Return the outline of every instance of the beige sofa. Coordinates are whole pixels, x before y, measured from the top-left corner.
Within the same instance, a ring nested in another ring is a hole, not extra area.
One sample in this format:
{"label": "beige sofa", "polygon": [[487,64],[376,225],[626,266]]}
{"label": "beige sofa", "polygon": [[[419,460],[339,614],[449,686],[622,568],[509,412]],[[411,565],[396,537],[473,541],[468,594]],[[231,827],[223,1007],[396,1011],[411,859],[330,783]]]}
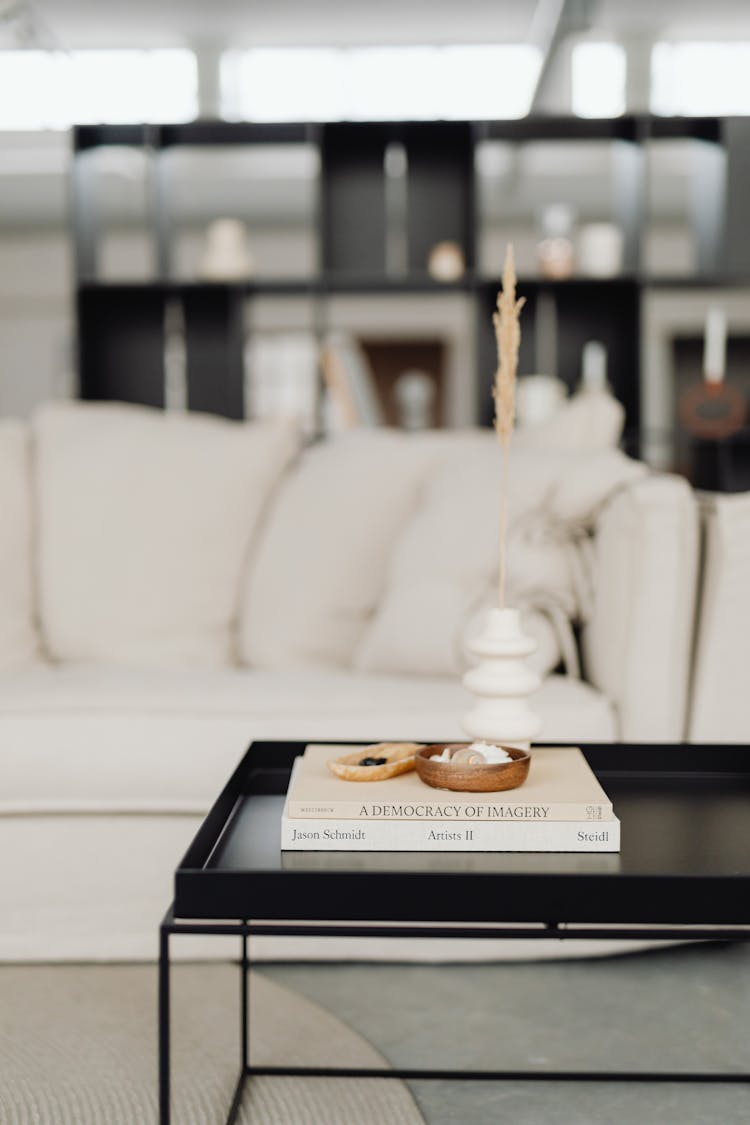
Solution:
{"label": "beige sofa", "polygon": [[[496,566],[498,451],[491,433],[408,435],[386,431],[348,434],[306,449],[292,426],[231,423],[198,416],[169,416],[135,407],[68,404],[43,409],[30,424],[0,423],[0,778],[1,959],[153,957],[158,919],[169,901],[172,871],[208,805],[251,739],[458,739],[467,701],[460,683],[463,641],[491,598]],[[647,471],[589,433],[589,449],[573,452],[564,426],[519,437],[512,461],[508,594],[538,641],[537,665],[546,678],[535,702],[547,741],[678,740],[685,738],[698,558],[697,504],[685,481]],[[704,736],[711,720],[694,715],[693,723]]]}

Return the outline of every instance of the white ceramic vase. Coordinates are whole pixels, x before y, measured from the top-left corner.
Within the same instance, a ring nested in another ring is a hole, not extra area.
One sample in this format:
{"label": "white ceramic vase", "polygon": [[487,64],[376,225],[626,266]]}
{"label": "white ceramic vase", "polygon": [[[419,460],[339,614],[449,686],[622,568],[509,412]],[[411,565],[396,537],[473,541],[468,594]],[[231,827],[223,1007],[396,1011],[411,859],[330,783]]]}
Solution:
{"label": "white ceramic vase", "polygon": [[529,706],[529,696],[540,687],[540,677],[528,666],[527,659],[536,649],[538,642],[523,633],[518,609],[489,609],[483,630],[466,646],[479,662],[464,675],[463,684],[475,698],[474,706],[463,718],[462,727],[472,739],[528,748],[541,729],[541,720]]}

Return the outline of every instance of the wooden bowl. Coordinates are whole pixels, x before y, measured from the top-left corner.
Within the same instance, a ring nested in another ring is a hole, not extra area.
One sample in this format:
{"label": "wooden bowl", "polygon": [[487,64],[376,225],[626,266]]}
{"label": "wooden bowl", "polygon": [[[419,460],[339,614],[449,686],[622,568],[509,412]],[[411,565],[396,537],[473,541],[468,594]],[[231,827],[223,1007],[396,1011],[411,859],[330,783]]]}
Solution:
{"label": "wooden bowl", "polygon": [[422,781],[435,788],[458,791],[487,792],[509,790],[521,786],[527,778],[530,766],[531,756],[529,751],[509,746],[503,747],[513,760],[500,763],[453,764],[443,761],[433,761],[434,757],[440,755],[446,747],[452,751],[463,748],[466,744],[435,744],[424,747],[416,753],[415,760],[416,771]]}

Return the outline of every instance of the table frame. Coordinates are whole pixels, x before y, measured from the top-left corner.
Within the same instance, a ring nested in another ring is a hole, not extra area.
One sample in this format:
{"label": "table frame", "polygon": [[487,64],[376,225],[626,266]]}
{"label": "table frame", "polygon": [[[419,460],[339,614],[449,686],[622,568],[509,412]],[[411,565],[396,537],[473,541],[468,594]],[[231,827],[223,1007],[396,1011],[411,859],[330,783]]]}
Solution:
{"label": "table frame", "polygon": [[467,927],[452,925],[334,925],[290,923],[256,923],[244,919],[236,921],[178,921],[171,906],[160,927],[159,977],[159,1029],[158,1060],[160,1125],[171,1125],[171,938],[184,935],[234,936],[241,940],[239,966],[239,1070],[225,1124],[235,1125],[247,1081],[255,1076],[386,1078],[406,1080],[488,1080],[717,1083],[750,1083],[750,1072],[700,1072],[599,1070],[595,1071],[503,1070],[482,1071],[316,1067],[252,1066],[250,1062],[249,957],[248,937],[261,935],[274,936],[410,938],[527,938],[534,939],[669,940],[750,941],[750,926],[612,926],[551,924],[520,926],[487,925]]}

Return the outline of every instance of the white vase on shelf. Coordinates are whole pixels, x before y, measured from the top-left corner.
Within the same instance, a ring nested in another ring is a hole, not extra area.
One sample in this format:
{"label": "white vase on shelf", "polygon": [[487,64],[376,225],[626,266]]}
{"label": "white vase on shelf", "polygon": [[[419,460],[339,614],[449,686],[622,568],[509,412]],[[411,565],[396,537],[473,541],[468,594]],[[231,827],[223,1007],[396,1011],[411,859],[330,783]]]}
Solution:
{"label": "white vase on shelf", "polygon": [[528,666],[527,659],[536,649],[537,642],[522,632],[519,610],[509,608],[493,608],[488,611],[483,630],[467,645],[468,651],[479,660],[463,677],[463,684],[475,698],[473,708],[463,717],[462,726],[471,739],[503,744],[527,749],[541,730],[541,720],[529,705],[529,696],[539,688],[542,679]]}

